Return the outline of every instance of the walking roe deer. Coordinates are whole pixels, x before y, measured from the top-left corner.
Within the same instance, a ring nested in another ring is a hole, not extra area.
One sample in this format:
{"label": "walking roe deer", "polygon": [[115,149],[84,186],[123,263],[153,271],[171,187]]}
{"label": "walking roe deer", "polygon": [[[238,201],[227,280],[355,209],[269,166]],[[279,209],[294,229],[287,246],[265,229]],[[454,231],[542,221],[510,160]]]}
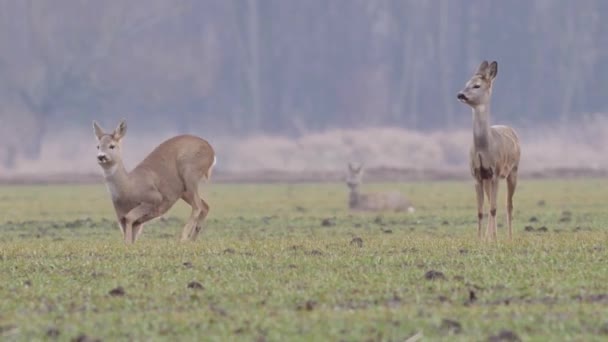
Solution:
{"label": "walking roe deer", "polygon": [[363,164],[355,168],[350,162],[348,165],[348,174],[346,179],[346,183],[350,190],[349,203],[349,208],[352,210],[365,211],[394,211],[398,212],[403,211],[414,212],[414,208],[408,199],[399,192],[389,192],[364,194],[360,193],[359,188],[362,181],[363,171]]}
{"label": "walking roe deer", "polygon": [[471,172],[476,181],[476,193],[478,213],[478,238],[482,238],[482,227],[484,196],[484,190],[490,204],[490,213],[485,238],[497,240],[496,227],[496,213],[498,186],[499,177],[506,178],[507,186],[507,220],[509,239],[512,240],[512,223],[513,197],[517,183],[517,175],[520,158],[520,146],[517,134],[511,127],[500,125],[490,126],[490,104],[493,82],[497,75],[498,67],[496,60],[491,63],[483,60],[470,80],[466,83],[465,88],[458,93],[457,98],[460,102],[467,104],[472,108],[473,118],[473,145],[470,151],[470,164]]}
{"label": "walking roe deer", "polygon": [[134,243],[142,232],[144,223],[160,216],[169,210],[180,197],[192,207],[191,214],[182,231],[181,240],[195,240],[201,230],[202,224],[209,211],[209,206],[200,196],[198,192],[199,183],[210,178],[216,159],[214,151],[208,142],[198,137],[190,135],[179,135],[162,142],[141,162],[130,173],[125,170],[121,155],[121,141],[126,133],[127,126],[124,119],[112,133],[106,133],[94,120],[93,124],[98,143],[97,160],[103,171],[106,185],[109,190],[124,240],[127,244]]}

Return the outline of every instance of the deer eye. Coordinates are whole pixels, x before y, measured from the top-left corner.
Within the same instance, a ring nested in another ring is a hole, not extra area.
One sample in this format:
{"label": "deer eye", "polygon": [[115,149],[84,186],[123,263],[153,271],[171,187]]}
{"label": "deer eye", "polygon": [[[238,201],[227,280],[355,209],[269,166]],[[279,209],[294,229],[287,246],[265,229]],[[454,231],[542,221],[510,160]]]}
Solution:
{"label": "deer eye", "polygon": [[98,144],[97,147],[98,151],[100,148],[100,146]]}
{"label": "deer eye", "polygon": [[480,87],[480,85],[479,84],[476,84],[472,87],[475,89],[481,88]]}
{"label": "deer eye", "polygon": [[116,145],[112,145],[114,144],[110,145],[109,146],[110,149],[115,149]]}

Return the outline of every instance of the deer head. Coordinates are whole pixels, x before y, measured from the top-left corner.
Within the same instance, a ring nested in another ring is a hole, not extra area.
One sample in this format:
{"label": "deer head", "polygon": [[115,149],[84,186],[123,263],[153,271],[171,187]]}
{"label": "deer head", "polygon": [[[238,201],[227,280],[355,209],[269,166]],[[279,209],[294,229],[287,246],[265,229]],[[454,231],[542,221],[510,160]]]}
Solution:
{"label": "deer head", "polygon": [[361,164],[357,167],[355,167],[352,163],[348,163],[348,173],[346,179],[346,183],[348,187],[352,190],[356,189],[360,184],[362,180],[363,170],[363,165]]}
{"label": "deer head", "polygon": [[473,76],[466,84],[464,88],[457,95],[458,100],[472,107],[486,104],[489,102],[491,94],[493,82],[496,77],[498,69],[497,62],[495,61],[488,63],[488,61],[483,61],[479,66]]}
{"label": "deer head", "polygon": [[93,121],[94,130],[98,141],[97,150],[98,150],[97,157],[98,164],[105,170],[110,169],[118,163],[122,162],[121,158],[120,145],[121,139],[125,136],[127,128],[126,123],[123,119],[112,133],[105,133],[103,129],[99,126],[97,122]]}

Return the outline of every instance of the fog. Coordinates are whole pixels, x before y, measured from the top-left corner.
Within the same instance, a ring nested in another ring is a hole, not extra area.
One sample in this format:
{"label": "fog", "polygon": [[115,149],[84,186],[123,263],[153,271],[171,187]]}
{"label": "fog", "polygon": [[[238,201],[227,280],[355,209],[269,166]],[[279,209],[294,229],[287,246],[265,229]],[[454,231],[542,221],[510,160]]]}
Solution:
{"label": "fog", "polygon": [[179,133],[192,133],[208,139],[218,152],[217,173],[247,173],[259,171],[311,172],[344,170],[347,161],[362,162],[369,167],[421,170],[445,170],[466,176],[468,151],[472,138],[470,109],[456,100],[456,95],[482,59],[497,60],[500,66],[492,97],[492,123],[512,125],[522,141],[522,173],[543,172],[553,169],[608,170],[608,24],[608,3],[601,0],[549,0],[494,2],[479,0],[318,0],[296,1],[266,0],[189,0],[75,1],[0,0],[0,176],[99,173],[91,121],[95,119],[109,130],[125,117],[129,127],[123,146],[125,163],[129,169],[164,139]]}

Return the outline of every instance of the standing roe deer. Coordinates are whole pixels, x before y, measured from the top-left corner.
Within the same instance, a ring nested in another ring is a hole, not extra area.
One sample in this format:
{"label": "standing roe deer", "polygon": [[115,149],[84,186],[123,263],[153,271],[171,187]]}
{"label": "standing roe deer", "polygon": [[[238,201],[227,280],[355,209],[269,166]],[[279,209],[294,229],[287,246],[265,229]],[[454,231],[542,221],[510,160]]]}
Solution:
{"label": "standing roe deer", "polygon": [[511,127],[500,125],[490,126],[490,104],[493,82],[496,77],[498,69],[497,62],[493,61],[490,65],[487,61],[483,61],[479,66],[473,76],[466,84],[464,89],[458,93],[457,99],[471,107],[473,114],[473,145],[470,151],[470,166],[472,174],[476,181],[476,191],[478,214],[478,238],[482,238],[482,226],[484,195],[484,191],[490,203],[490,213],[486,233],[486,239],[497,240],[496,229],[496,213],[498,186],[499,177],[506,178],[507,186],[507,219],[509,239],[512,239],[512,222],[513,196],[516,188],[518,167],[520,159],[520,146],[517,134]]}
{"label": "standing roe deer", "polygon": [[201,180],[209,179],[216,160],[214,150],[207,141],[193,135],[181,135],[168,139],[155,148],[149,155],[130,172],[126,171],[122,161],[120,143],[126,132],[127,127],[124,119],[112,133],[105,133],[95,120],[93,124],[98,143],[97,161],[103,170],[106,185],[111,195],[118,221],[126,243],[134,243],[141,233],[145,222],[160,216],[169,210],[180,197],[192,207],[192,212],[182,231],[181,240],[195,240],[209,211],[209,205],[199,196],[198,189]]}
{"label": "standing roe deer", "polygon": [[360,194],[359,187],[362,181],[363,169],[363,164],[355,168],[350,162],[348,165],[348,174],[346,180],[346,185],[350,188],[349,207],[352,210],[367,211],[403,211],[414,212],[414,208],[408,199],[398,192],[388,192],[380,193]]}

